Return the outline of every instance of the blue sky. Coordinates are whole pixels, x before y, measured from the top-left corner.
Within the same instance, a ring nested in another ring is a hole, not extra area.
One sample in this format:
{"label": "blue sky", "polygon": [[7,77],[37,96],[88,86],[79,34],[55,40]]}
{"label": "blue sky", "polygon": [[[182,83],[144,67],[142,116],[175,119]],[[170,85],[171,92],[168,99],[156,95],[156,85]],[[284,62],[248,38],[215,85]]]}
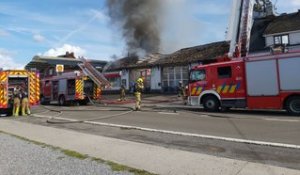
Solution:
{"label": "blue sky", "polygon": [[[53,56],[65,53],[65,51],[74,51],[77,56],[84,56],[91,59],[110,60],[112,55],[120,56],[124,55],[124,42],[120,36],[119,31],[112,27],[106,14],[105,1],[101,0],[0,0],[0,67],[9,68],[21,68],[32,59],[34,55],[48,55]],[[231,0],[164,0],[167,4],[167,14],[161,17],[167,21],[166,27],[161,30],[162,53],[169,53],[181,48],[198,45],[215,41],[225,40],[225,35],[231,4]],[[300,8],[300,0],[285,0],[277,0],[278,13],[293,12]]]}

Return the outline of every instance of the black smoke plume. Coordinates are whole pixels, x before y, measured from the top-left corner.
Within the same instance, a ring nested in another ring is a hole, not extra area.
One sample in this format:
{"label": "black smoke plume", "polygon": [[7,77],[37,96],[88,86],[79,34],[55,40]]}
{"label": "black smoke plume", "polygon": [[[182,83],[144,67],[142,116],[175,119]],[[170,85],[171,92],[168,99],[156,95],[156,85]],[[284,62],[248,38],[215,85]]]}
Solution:
{"label": "black smoke plume", "polygon": [[160,48],[160,33],[159,28],[158,21],[160,6],[160,0],[105,0],[108,8],[108,14],[111,20],[112,24],[117,26],[122,31],[122,35],[126,42],[128,54],[132,55],[136,55],[140,56],[149,53],[157,53]]}

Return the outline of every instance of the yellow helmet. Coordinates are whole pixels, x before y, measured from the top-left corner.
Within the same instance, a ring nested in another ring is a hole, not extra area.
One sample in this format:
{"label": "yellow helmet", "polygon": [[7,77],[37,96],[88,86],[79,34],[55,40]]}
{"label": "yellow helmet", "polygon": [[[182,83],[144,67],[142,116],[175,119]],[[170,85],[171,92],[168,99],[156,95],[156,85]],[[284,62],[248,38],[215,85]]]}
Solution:
{"label": "yellow helmet", "polygon": [[137,81],[137,82],[142,83],[143,83],[143,79],[142,78],[138,78]]}

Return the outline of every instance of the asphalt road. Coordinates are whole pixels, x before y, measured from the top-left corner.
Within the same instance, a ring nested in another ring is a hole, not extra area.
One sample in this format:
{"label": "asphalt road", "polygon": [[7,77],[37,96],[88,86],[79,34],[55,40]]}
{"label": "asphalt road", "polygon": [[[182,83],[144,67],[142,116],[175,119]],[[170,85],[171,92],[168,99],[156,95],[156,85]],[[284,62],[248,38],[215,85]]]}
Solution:
{"label": "asphalt road", "polygon": [[[300,145],[300,118],[287,116],[281,112],[242,111],[238,110],[224,113],[206,113],[202,111],[179,111],[145,108],[141,111],[130,112],[127,108],[121,108],[108,106],[98,107],[90,106],[82,107],[65,107],[49,106],[46,108],[58,111],[50,111],[41,107],[35,109],[34,112],[40,116],[54,116],[78,120],[90,120],[94,122],[131,126],[183,133],[214,136],[225,138],[230,138],[297,145]],[[127,127],[112,127],[88,124],[86,123],[59,123],[65,120],[50,120],[58,124],[51,124],[46,122],[48,118],[22,117],[18,118],[10,118],[16,120],[72,130],[111,137],[138,142],[153,144],[168,147],[219,156],[285,167],[296,169],[300,169],[300,149],[294,149],[234,142],[193,136],[171,134],[126,128]]]}

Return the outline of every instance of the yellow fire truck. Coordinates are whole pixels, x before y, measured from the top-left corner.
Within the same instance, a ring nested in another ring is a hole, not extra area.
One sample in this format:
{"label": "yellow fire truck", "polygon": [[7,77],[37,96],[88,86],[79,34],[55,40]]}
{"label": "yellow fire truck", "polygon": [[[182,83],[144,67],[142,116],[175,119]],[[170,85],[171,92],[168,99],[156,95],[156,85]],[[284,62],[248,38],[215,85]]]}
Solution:
{"label": "yellow fire truck", "polygon": [[0,70],[0,111],[1,115],[5,115],[10,114],[12,113],[13,103],[13,93],[14,89],[18,86],[28,93],[29,97],[30,106],[36,105],[39,104],[40,96],[40,85],[39,74],[35,72],[31,71],[23,70]]}

